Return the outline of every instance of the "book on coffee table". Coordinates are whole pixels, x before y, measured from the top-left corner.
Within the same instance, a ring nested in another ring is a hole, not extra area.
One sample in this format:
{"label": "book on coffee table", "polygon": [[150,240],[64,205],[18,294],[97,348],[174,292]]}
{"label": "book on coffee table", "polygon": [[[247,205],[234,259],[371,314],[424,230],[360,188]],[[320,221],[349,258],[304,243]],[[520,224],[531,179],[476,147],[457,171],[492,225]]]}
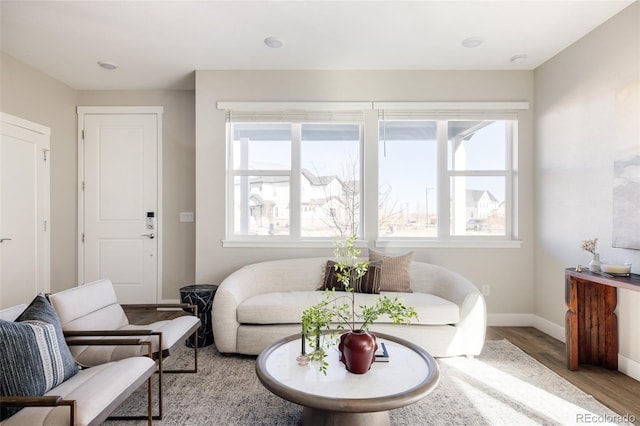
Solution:
{"label": "book on coffee table", "polygon": [[385,343],[381,342],[380,344],[379,342],[378,348],[375,354],[375,361],[378,362],[388,362],[389,360],[389,356]]}

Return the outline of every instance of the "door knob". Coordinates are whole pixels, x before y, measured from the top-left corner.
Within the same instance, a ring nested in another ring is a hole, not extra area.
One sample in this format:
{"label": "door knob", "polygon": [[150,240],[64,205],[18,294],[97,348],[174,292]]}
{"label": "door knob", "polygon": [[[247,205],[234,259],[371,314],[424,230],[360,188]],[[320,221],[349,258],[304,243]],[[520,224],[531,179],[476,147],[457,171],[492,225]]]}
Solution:
{"label": "door knob", "polygon": [[13,239],[11,238],[0,238],[0,243],[3,243],[5,241],[9,241]]}
{"label": "door knob", "polygon": [[154,233],[149,233],[151,234],[143,234],[140,236],[148,237],[150,239],[154,239],[155,237]]}

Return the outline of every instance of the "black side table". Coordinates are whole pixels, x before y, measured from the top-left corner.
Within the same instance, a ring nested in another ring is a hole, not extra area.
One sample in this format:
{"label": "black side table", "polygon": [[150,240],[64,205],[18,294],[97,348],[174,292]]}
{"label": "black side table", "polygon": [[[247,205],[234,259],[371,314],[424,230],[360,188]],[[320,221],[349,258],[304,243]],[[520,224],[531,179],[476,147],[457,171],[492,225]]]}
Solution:
{"label": "black side table", "polygon": [[[214,340],[211,321],[212,312],[212,305],[215,294],[219,285],[205,284],[195,284],[180,288],[180,293],[181,303],[189,303],[197,306],[198,310],[198,315],[201,321],[201,325],[198,331],[198,347],[204,347],[212,344]],[[194,347],[194,336],[191,336],[185,344],[189,347]]]}

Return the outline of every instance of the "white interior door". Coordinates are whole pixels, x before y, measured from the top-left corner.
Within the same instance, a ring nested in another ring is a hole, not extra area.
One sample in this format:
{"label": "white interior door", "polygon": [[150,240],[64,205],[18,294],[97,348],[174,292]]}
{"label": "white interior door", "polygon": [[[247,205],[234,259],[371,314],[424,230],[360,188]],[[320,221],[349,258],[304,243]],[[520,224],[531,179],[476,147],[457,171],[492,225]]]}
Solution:
{"label": "white interior door", "polygon": [[49,128],[6,114],[0,113],[0,281],[0,309],[22,303],[29,303],[37,293],[50,291],[49,244],[49,170],[48,159],[50,133]]}
{"label": "white interior door", "polygon": [[113,282],[120,303],[157,303],[159,298],[160,233],[159,224],[159,165],[160,114],[156,112],[138,113],[126,110],[120,114],[116,107],[105,114],[79,107],[79,116],[84,136],[83,147],[82,210],[81,214],[84,227],[81,231],[82,263],[80,281],[84,283],[107,277]]}

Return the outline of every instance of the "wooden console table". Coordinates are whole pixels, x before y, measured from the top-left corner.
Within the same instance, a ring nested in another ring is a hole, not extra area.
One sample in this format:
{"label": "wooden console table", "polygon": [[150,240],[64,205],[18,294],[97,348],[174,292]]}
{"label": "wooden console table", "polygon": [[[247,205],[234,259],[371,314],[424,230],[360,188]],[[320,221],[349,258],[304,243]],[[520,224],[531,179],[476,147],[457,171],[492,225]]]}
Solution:
{"label": "wooden console table", "polygon": [[632,274],[628,277],[616,277],[602,275],[585,270],[578,272],[573,268],[565,269],[565,302],[568,308],[565,317],[566,351],[567,369],[572,370],[578,370],[579,363],[599,365],[616,371],[618,367],[618,330],[617,317],[614,311],[617,304],[617,289],[622,288],[640,292],[640,275]]}

